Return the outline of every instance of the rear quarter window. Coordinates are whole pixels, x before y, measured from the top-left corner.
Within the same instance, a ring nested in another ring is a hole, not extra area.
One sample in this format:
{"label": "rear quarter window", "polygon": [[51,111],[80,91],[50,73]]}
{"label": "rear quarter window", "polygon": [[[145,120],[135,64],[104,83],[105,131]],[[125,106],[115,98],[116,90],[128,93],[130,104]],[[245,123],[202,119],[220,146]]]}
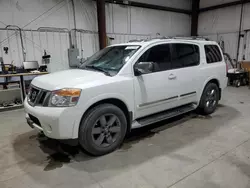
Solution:
{"label": "rear quarter window", "polygon": [[200,57],[199,46],[193,44],[177,43],[173,43],[172,46],[172,68],[174,69],[178,68],[182,68],[194,66],[199,65],[200,61]]}
{"label": "rear quarter window", "polygon": [[220,62],[222,61],[222,57],[221,52],[218,46],[216,45],[205,45],[205,48],[206,60],[208,64]]}

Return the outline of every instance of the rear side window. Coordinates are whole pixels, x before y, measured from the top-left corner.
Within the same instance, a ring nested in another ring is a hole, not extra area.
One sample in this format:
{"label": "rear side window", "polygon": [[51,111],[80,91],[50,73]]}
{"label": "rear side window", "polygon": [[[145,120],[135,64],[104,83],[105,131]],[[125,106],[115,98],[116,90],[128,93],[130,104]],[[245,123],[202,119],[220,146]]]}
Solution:
{"label": "rear side window", "polygon": [[191,44],[175,43],[177,44],[172,44],[172,68],[174,69],[179,68],[183,68],[193,66],[195,66],[199,64],[200,60],[199,46]]}
{"label": "rear side window", "polygon": [[216,45],[205,45],[205,47],[206,59],[208,64],[212,63],[221,62],[222,60],[222,56],[218,46]]}

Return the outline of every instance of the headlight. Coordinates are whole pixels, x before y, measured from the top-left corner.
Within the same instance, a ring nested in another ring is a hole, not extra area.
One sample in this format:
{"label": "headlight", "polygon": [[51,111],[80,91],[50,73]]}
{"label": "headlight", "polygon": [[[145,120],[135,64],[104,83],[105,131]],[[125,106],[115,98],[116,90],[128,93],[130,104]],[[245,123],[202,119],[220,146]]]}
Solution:
{"label": "headlight", "polygon": [[60,90],[54,91],[51,93],[49,105],[51,107],[68,107],[75,106],[77,103],[79,99],[81,93],[81,89],[62,89]]}
{"label": "headlight", "polygon": [[28,100],[29,98],[29,97],[31,94],[31,85],[30,85],[27,92]]}

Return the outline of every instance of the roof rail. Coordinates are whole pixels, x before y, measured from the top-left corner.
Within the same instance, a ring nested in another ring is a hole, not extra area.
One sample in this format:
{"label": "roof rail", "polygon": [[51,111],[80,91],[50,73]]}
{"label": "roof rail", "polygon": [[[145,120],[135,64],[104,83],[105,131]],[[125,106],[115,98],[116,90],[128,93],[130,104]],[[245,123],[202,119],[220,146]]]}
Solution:
{"label": "roof rail", "polygon": [[151,38],[151,40],[162,39],[171,39],[171,37],[164,36],[160,36],[160,37]]}
{"label": "roof rail", "polygon": [[209,41],[209,39],[201,36],[194,36],[192,37],[169,37],[172,39],[180,39],[193,40],[204,40]]}
{"label": "roof rail", "polygon": [[140,40],[136,39],[132,39],[134,40],[129,40],[129,42],[144,42],[146,40],[144,39],[138,39]]}
{"label": "roof rail", "polygon": [[199,36],[189,37],[172,37],[162,36],[160,37],[153,38],[147,39],[141,39],[137,40],[139,39],[130,40],[129,42],[145,42],[153,40],[157,40],[172,39],[177,39],[192,40],[200,40],[211,41],[207,38]]}
{"label": "roof rail", "polygon": [[152,40],[156,40],[167,39],[171,39],[168,37],[163,36],[161,37],[151,38],[141,39],[137,40],[139,39],[135,39],[128,41],[131,42],[147,42]]}

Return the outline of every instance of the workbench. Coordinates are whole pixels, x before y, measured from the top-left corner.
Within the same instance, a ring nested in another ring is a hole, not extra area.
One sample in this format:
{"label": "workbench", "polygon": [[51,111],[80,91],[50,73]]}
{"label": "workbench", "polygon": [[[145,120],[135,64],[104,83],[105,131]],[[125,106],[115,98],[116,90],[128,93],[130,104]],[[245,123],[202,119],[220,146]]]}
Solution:
{"label": "workbench", "polygon": [[[21,93],[22,102],[23,102],[26,96],[26,90],[25,86],[24,77],[29,76],[36,76],[48,74],[48,72],[40,72],[36,73],[24,73],[8,74],[0,74],[0,79],[3,78],[6,80],[0,84],[4,85],[2,84],[7,85],[8,83],[12,83],[13,82],[8,82],[8,78],[16,77],[20,77],[19,82]],[[19,81],[14,81],[17,82]],[[3,89],[2,91],[4,91]]]}

